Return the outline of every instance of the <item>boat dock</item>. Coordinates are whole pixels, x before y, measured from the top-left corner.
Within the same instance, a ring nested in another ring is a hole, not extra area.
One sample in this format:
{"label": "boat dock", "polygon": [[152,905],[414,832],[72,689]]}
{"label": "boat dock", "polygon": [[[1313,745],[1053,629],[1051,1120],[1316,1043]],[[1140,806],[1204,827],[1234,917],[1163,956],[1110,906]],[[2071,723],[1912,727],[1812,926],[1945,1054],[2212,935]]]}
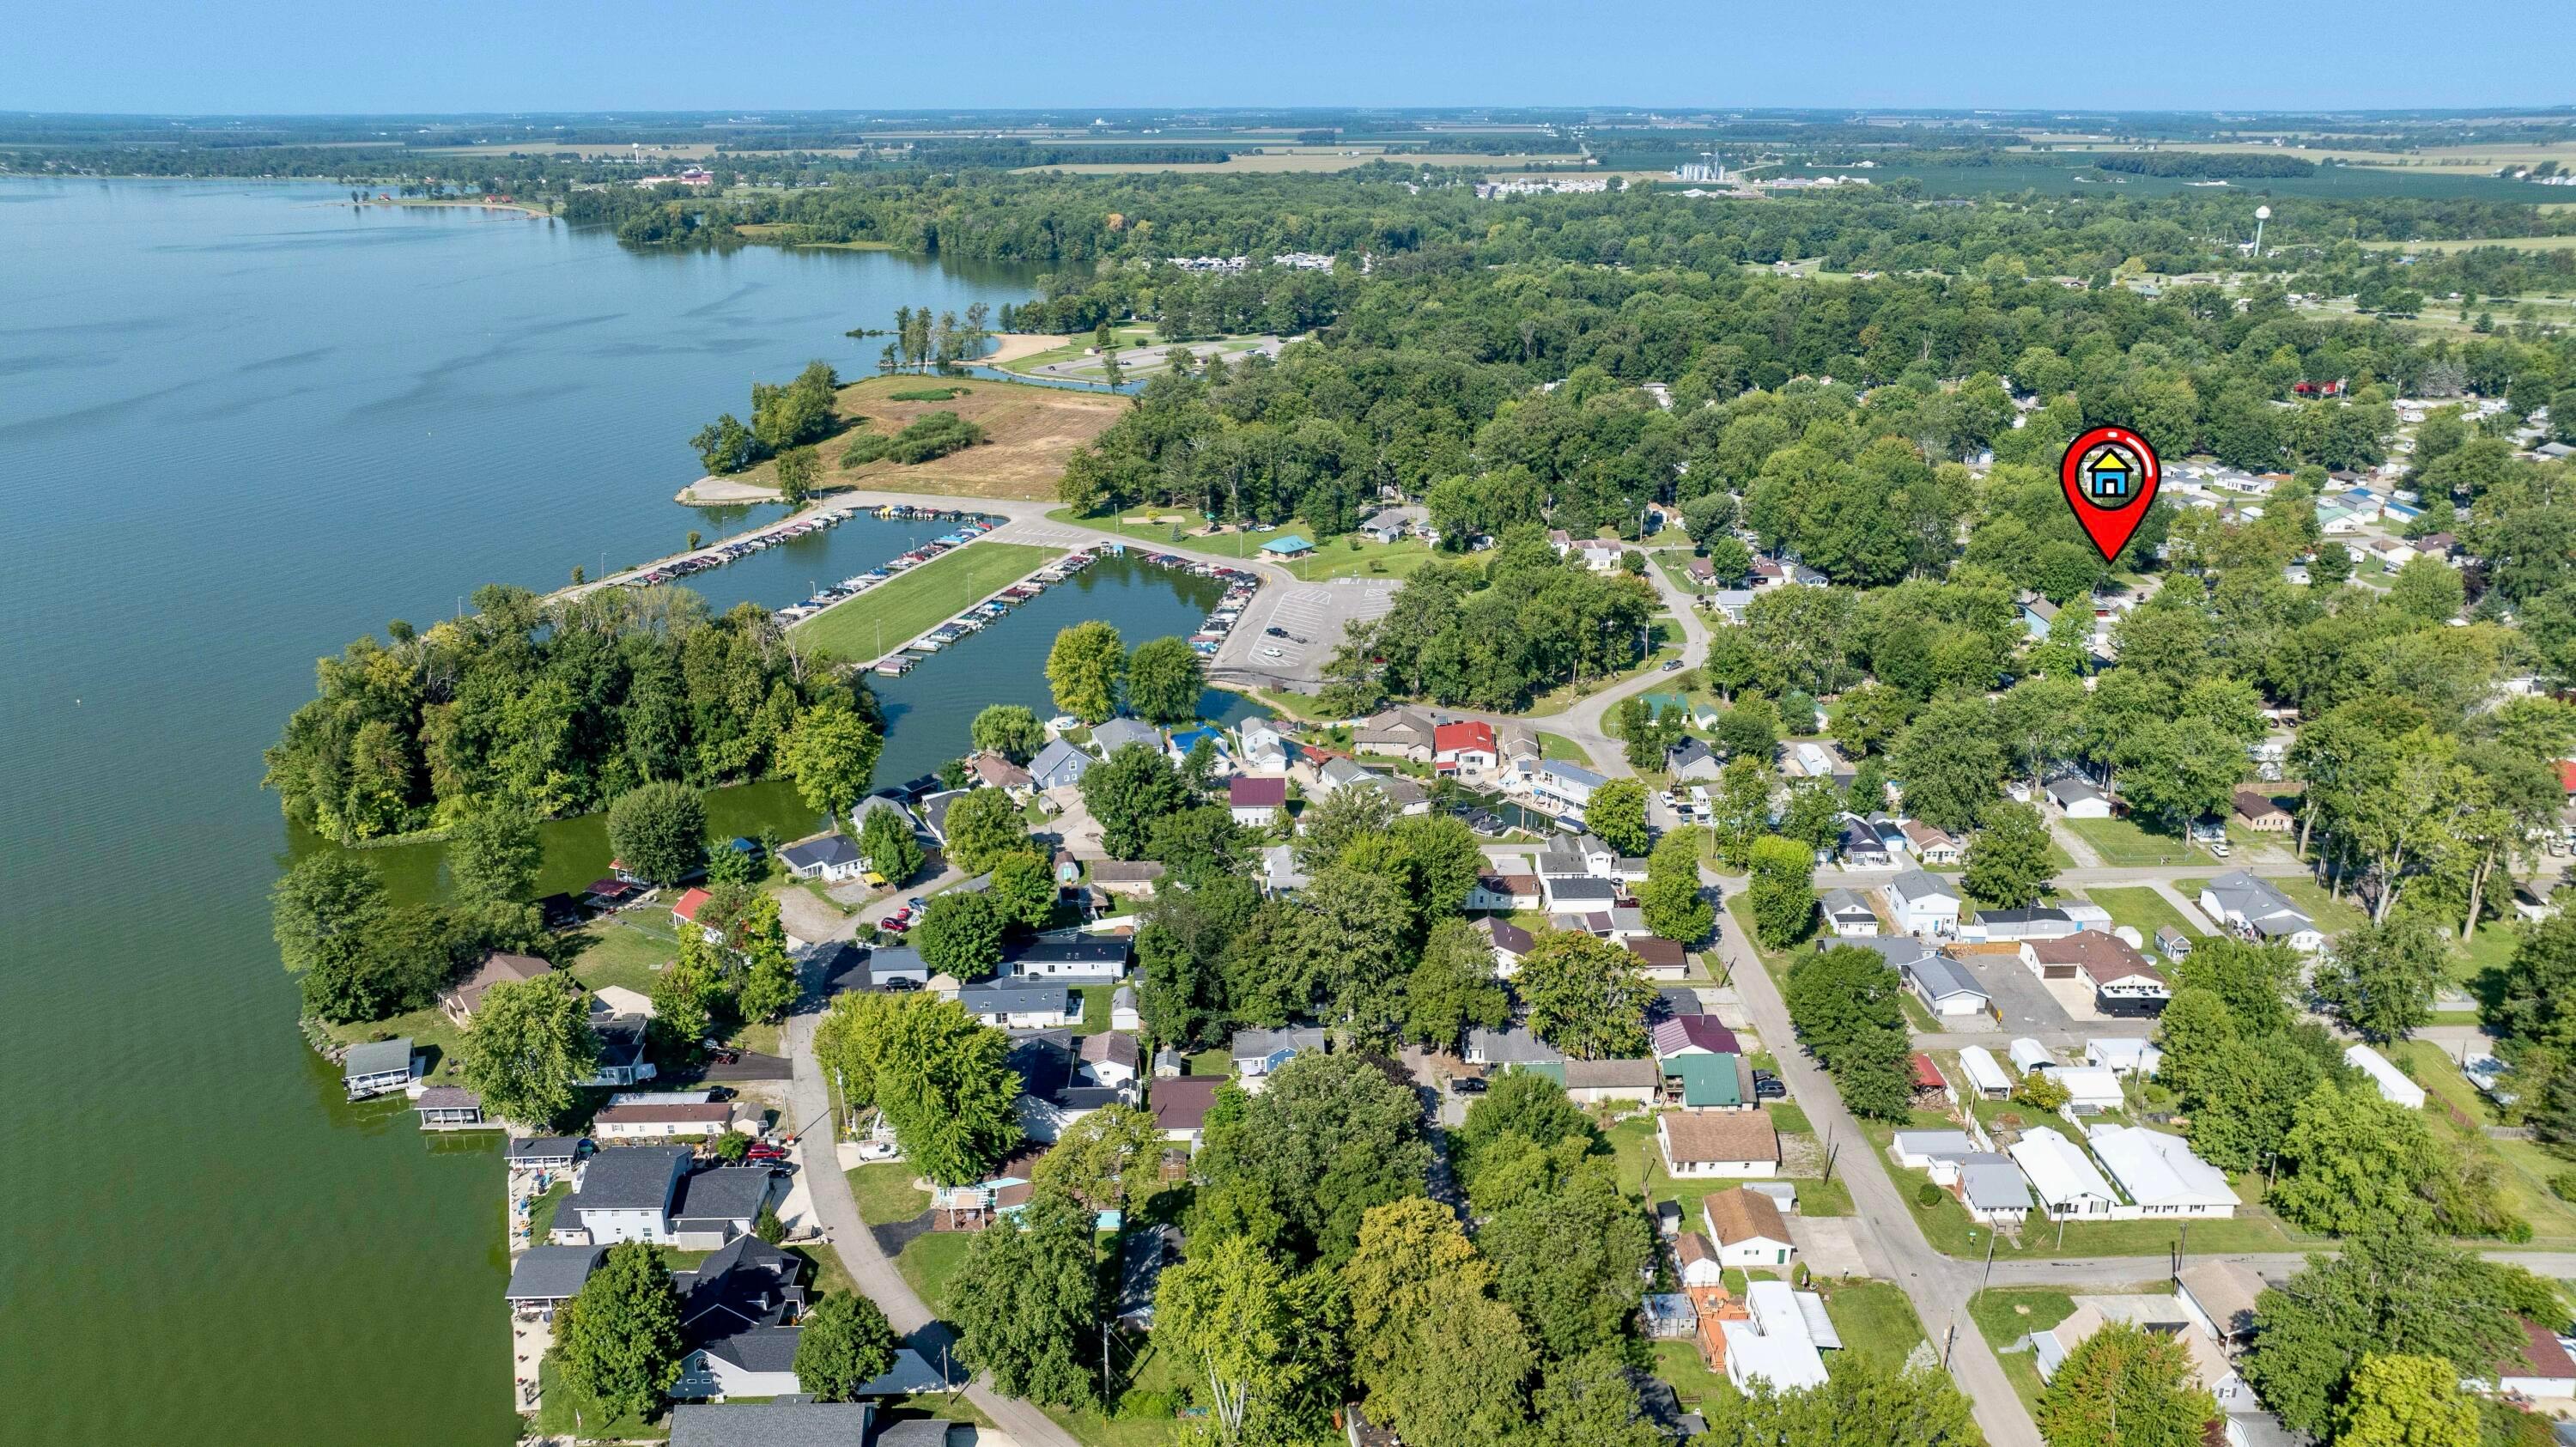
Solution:
{"label": "boat dock", "polygon": [[[1093,564],[1100,556],[1126,553],[1124,543],[1105,541],[1072,551],[993,593],[866,667],[881,676],[901,676],[924,659],[960,641]],[[1215,654],[1228,630],[1262,584],[1260,576],[1247,570],[1160,553],[1143,553],[1141,561],[1227,582],[1229,591],[1190,642],[1203,657]]]}

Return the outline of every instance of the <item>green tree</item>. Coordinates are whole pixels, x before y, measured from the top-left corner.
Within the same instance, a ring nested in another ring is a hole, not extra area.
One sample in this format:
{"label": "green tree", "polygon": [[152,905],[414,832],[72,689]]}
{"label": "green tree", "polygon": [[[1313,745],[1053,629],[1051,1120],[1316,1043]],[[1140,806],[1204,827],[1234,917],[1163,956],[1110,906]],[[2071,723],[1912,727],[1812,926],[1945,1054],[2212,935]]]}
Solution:
{"label": "green tree", "polygon": [[707,825],[698,791],[676,781],[654,781],[622,793],[609,808],[607,838],[619,864],[633,875],[660,886],[671,885],[698,872],[705,863]]}
{"label": "green tree", "polygon": [[2047,828],[2036,807],[2018,803],[1998,802],[1986,809],[1983,826],[1972,836],[1964,854],[1963,886],[1976,899],[2001,907],[2033,906],[2052,885],[2055,868],[2051,858],[2053,845]]}
{"label": "green tree", "polygon": [[2382,1099],[2374,1088],[2327,1084],[2301,1101],[2281,1150],[2286,1171],[2265,1198],[2284,1219],[2307,1229],[2349,1234],[2394,1222],[2431,1222],[2430,1200],[2451,1164],[2422,1115]]}
{"label": "green tree", "polygon": [[461,1045],[464,1083],[479,1094],[486,1109],[503,1119],[532,1126],[547,1126],[568,1114],[575,1102],[576,1087],[595,1073],[598,1051],[582,990],[565,975],[551,974],[524,982],[502,982],[486,992]]}
{"label": "green tree", "polygon": [[1393,804],[1382,790],[1364,785],[1336,788],[1321,798],[1309,801],[1298,821],[1300,831],[1292,845],[1298,863],[1311,872],[1333,865],[1347,856],[1353,841],[1368,836],[1389,834],[1395,818]]}
{"label": "green tree", "polygon": [[1194,1244],[1187,1262],[1164,1273],[1156,1293],[1156,1344],[1172,1354],[1190,1380],[1207,1388],[1212,1440],[1230,1446],[1308,1441],[1324,1406],[1318,1397],[1333,1397],[1339,1356],[1338,1308],[1331,1278],[1321,1271],[1293,1274],[1271,1253],[1244,1236]]}
{"label": "green tree", "polygon": [[1992,712],[1982,700],[1964,699],[1935,702],[1908,728],[1893,752],[1894,773],[1903,781],[1906,808],[1923,821],[1956,834],[1972,830],[2000,797],[2006,766]]}
{"label": "green tree", "polygon": [[1192,1243],[1244,1234],[1294,1260],[1322,1259],[1336,1265],[1353,1251],[1362,1218],[1370,1208],[1421,1193],[1431,1154],[1422,1136],[1421,1107],[1410,1085],[1393,1078],[1385,1064],[1364,1055],[1304,1052],[1268,1074],[1263,1090],[1244,1099],[1229,1120],[1213,1114],[1195,1167],[1203,1183],[1192,1208]]}
{"label": "green tree", "polygon": [[1037,1192],[1018,1217],[1001,1219],[975,1237],[950,1284],[948,1311],[957,1330],[957,1357],[970,1368],[990,1374],[995,1391],[1052,1406],[1084,1406],[1096,1400],[1097,1374],[1089,1357],[1098,1334],[1101,1306],[1093,1212],[1060,1188]]}
{"label": "green tree", "polygon": [[1454,1210],[1419,1195],[1372,1208],[1364,1215],[1354,1250],[1339,1272],[1344,1295],[1350,1305],[1349,1343],[1356,1377],[1372,1396],[1396,1391],[1403,1380],[1419,1373],[1422,1353],[1421,1325],[1433,1316],[1433,1300],[1445,1283],[1477,1295],[1490,1291],[1493,1272],[1469,1240]]}
{"label": "green tree", "polygon": [[2430,1020],[2436,991],[2449,975],[2447,943],[2428,921],[2402,917],[2381,925],[2366,925],[2338,937],[2330,954],[2316,966],[2311,984],[2318,999],[2335,1018],[2365,1039],[2379,1044],[2402,1039]]}
{"label": "green tree", "polygon": [[286,968],[300,976],[307,1009],[330,1020],[379,1018],[393,1003],[365,978],[369,937],[390,911],[385,890],[374,870],[359,856],[331,848],[309,855],[280,879],[272,890],[272,930]]}
{"label": "green tree", "polygon": [[2333,1440],[2337,1447],[2478,1447],[2482,1440],[2478,1404],[2460,1388],[2461,1369],[2439,1357],[2373,1353],[2365,1356],[2352,1375],[2343,1401],[2336,1406]]}
{"label": "green tree", "polygon": [[1419,1447],[1477,1447],[1512,1439],[1528,1418],[1524,1384],[1538,1362],[1527,1332],[1513,1307],[1459,1280],[1434,1281],[1422,1298],[1423,1316],[1405,1324],[1411,1337],[1410,1370],[1388,1376],[1369,1396],[1378,1417]]}
{"label": "green tree", "polygon": [[1494,1265],[1497,1295],[1519,1311],[1550,1360],[1579,1355],[1618,1337],[1635,1312],[1657,1256],[1652,1229],[1639,1202],[1619,1191],[1614,1161],[1594,1156],[1553,1190],[1535,1194],[1495,1214],[1479,1233],[1479,1245]]}
{"label": "green tree", "polygon": [[845,694],[835,692],[800,712],[782,747],[783,762],[807,806],[838,819],[865,794],[883,743],[877,730],[858,714]]}
{"label": "green tree", "polygon": [[820,474],[820,465],[814,448],[809,445],[792,448],[780,453],[775,460],[775,475],[781,499],[791,508],[801,507],[811,497]]}
{"label": "green tree", "polygon": [[1813,886],[1813,855],[1803,844],[1776,836],[1765,836],[1754,841],[1750,854],[1750,877],[1746,895],[1761,944],[1770,949],[1786,948],[1804,938],[1813,927],[1817,899]]}
{"label": "green tree", "polygon": [[1400,884],[1384,875],[1337,865],[1316,875],[1297,898],[1272,963],[1284,980],[1294,982],[1299,997],[1361,1035],[1392,1031],[1402,1022],[1402,985],[1414,959],[1410,943],[1415,910]]}
{"label": "green tree", "polygon": [[764,893],[757,896],[734,936],[746,965],[736,1004],[745,1018],[766,1023],[777,1023],[794,1006],[801,992],[797,966],[788,953],[776,896]]}
{"label": "green tree", "polygon": [[911,879],[924,865],[926,856],[912,827],[896,809],[870,809],[859,829],[857,845],[868,866],[890,884],[899,886]]}
{"label": "green tree", "polygon": [[1058,888],[1051,867],[1033,848],[1007,854],[993,866],[991,893],[1007,924],[1031,930],[1044,926],[1052,917],[1058,898]]}
{"label": "green tree", "polygon": [[979,788],[952,802],[945,820],[945,855],[954,867],[970,876],[987,872],[1002,858],[1031,849],[1028,828],[1019,808],[1005,791],[997,788]]}
{"label": "green tree", "polygon": [[1574,931],[1540,930],[1514,978],[1515,989],[1527,1008],[1531,1031],[1570,1056],[1581,1059],[1629,1058],[1645,1053],[1645,1011],[1655,992],[1638,972],[1636,957],[1616,943]]}
{"label": "green tree", "polygon": [[1646,795],[1643,783],[1633,778],[1610,779],[1596,788],[1584,810],[1585,828],[1622,856],[1644,855],[1652,840],[1646,821]]}
{"label": "green tree", "polygon": [[680,1324],[680,1303],[657,1248],[646,1242],[612,1244],[578,1293],[559,1311],[554,1327],[554,1351],[569,1384],[593,1398],[609,1417],[650,1418],[665,1408],[667,1390],[678,1380],[686,1343]]}
{"label": "green tree", "polygon": [[1025,764],[1043,748],[1047,740],[1043,727],[1032,711],[1022,705],[994,704],[983,708],[971,722],[969,733],[972,746],[977,750],[998,753],[1017,763]]}
{"label": "green tree", "polygon": [[1132,1105],[1111,1104],[1092,1111],[1069,1125],[1033,1168],[1032,1182],[1037,1186],[1058,1185],[1095,1210],[1124,1210],[1132,1197],[1151,1185],[1166,1148],[1153,1113]]}
{"label": "green tree", "polygon": [[1697,852],[1687,834],[1676,831],[1658,841],[1648,859],[1648,876],[1638,892],[1646,926],[1660,938],[1690,945],[1706,938],[1714,923],[1714,907],[1703,891],[1698,872]]}
{"label": "green tree", "polygon": [[2107,1324],[2070,1353],[2042,1391],[2035,1416],[2043,1434],[2054,1447],[2200,1447],[2206,1424],[2218,1414],[2211,1393],[2195,1384],[2193,1363],[2179,1338],[2149,1332],[2129,1322]]}
{"label": "green tree", "polygon": [[1883,1119],[1902,1118],[1906,1108],[1909,1041],[1900,999],[1903,984],[1882,955],[1846,945],[1798,957],[1789,970],[1783,996],[1801,1043],[1832,1073],[1847,1106],[1857,1113]]}
{"label": "green tree", "polygon": [[839,1083],[852,1108],[878,1107],[908,1160],[927,1178],[942,1184],[963,1184],[976,1179],[1022,1138],[1014,1106],[1020,1092],[1020,1078],[1008,1068],[1009,1038],[1005,1032],[978,1024],[958,1003],[928,994],[890,996],[851,993],[836,997],[814,1034],[818,1061]]}
{"label": "green tree", "polygon": [[469,815],[450,832],[445,856],[456,897],[463,900],[523,901],[533,896],[544,856],[537,815],[529,810],[502,805]]}
{"label": "green tree", "polygon": [[1845,1352],[1822,1386],[1780,1393],[1759,1381],[1751,1393],[1714,1395],[1706,1402],[1709,1437],[1727,1443],[1819,1444],[1823,1447],[1966,1447],[1984,1440],[1974,1424],[1967,1402],[1945,1373],[1929,1369],[1892,1371]]}
{"label": "green tree", "polygon": [[1089,620],[1059,631],[1044,667],[1057,709],[1093,724],[1105,722],[1114,713],[1119,681],[1125,661],[1125,650],[1117,629],[1103,621]]}
{"label": "green tree", "polygon": [[1531,1401],[1536,1421],[1528,1439],[1532,1447],[1658,1447],[1669,1439],[1640,1409],[1634,1380],[1617,1348],[1605,1345],[1581,1355],[1550,1363]]}
{"label": "green tree", "polygon": [[1493,976],[1493,957],[1480,934],[1464,919],[1450,918],[1434,923],[1420,957],[1406,979],[1403,990],[1405,1037],[1442,1049],[1456,1049],[1470,1027],[1497,1028],[1509,1017],[1510,998]]}
{"label": "green tree", "polygon": [[1126,696],[1129,708],[1140,718],[1159,725],[1177,725],[1196,719],[1198,702],[1206,687],[1203,661],[1184,638],[1169,635],[1138,645],[1126,662]]}
{"label": "green tree", "polygon": [[1457,816],[1441,813],[1395,818],[1388,832],[1394,849],[1392,862],[1401,870],[1403,883],[1424,916],[1435,919],[1460,913],[1479,873],[1490,867],[1472,830]]}
{"label": "green tree", "polygon": [[1100,826],[1103,846],[1114,859],[1136,859],[1144,856],[1156,821],[1195,802],[1188,784],[1158,748],[1138,741],[1118,748],[1107,760],[1085,771],[1078,786],[1086,806]]}
{"label": "green tree", "polygon": [[989,973],[1001,961],[1003,940],[1009,923],[999,902],[986,891],[958,891],[942,894],[931,899],[919,925],[912,931],[911,942],[931,969],[966,981]]}
{"label": "green tree", "polygon": [[857,1400],[857,1390],[892,1367],[898,1339],[881,1309],[873,1301],[854,1292],[826,1293],[810,1304],[801,1321],[793,1366],[800,1390],[825,1403]]}
{"label": "green tree", "polygon": [[691,923],[679,926],[678,957],[652,978],[650,996],[654,1009],[652,1028],[665,1047],[676,1056],[694,1055],[711,1028],[713,1007],[722,997],[722,986],[706,932]]}

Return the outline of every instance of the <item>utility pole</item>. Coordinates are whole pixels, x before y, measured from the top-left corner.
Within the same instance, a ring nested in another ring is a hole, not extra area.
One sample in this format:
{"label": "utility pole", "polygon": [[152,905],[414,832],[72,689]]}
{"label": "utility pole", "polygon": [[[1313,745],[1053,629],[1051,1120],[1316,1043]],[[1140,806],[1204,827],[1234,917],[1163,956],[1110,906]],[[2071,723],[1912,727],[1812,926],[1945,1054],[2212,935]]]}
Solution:
{"label": "utility pole", "polygon": [[1992,1266],[2000,1234],[2000,1228],[1989,1228],[1989,1247],[1978,1293],[1980,1296],[1990,1283]]}
{"label": "utility pole", "polygon": [[1822,1177],[1822,1184],[1830,1184],[1837,1152],[1833,1141],[1839,1122],[1829,1121],[1828,1136],[1826,1145],[1827,1156]]}

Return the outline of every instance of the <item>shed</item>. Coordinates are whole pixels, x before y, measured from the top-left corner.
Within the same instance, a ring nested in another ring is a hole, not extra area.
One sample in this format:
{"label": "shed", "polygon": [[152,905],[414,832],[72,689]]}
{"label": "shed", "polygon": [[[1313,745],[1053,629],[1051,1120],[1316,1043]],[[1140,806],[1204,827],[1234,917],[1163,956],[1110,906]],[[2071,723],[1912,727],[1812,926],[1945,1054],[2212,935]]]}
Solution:
{"label": "shed", "polygon": [[2408,1109],[2421,1109],[2427,1101],[2427,1092],[2372,1047],[2362,1044],[2347,1046],[2344,1054],[2348,1063],[2367,1074],[2384,1100]]}

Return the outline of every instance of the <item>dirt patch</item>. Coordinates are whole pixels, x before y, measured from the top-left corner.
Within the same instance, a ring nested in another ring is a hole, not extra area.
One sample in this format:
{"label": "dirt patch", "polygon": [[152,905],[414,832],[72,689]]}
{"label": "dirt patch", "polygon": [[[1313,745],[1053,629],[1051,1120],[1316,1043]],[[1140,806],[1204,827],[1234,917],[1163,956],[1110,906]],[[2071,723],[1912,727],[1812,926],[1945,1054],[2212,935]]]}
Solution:
{"label": "dirt patch", "polygon": [[[988,441],[915,466],[881,461],[846,470],[838,466],[838,456],[857,427],[819,445],[826,481],[832,485],[989,498],[1052,499],[1071,452],[1104,432],[1129,405],[1127,398],[980,380],[952,383],[944,378],[874,377],[842,389],[835,404],[842,419],[868,418],[868,429],[886,435],[897,433],[923,414],[945,410],[984,428]],[[961,386],[966,392],[942,402],[896,402],[889,393]],[[743,480],[767,482],[768,464],[743,474]]]}

